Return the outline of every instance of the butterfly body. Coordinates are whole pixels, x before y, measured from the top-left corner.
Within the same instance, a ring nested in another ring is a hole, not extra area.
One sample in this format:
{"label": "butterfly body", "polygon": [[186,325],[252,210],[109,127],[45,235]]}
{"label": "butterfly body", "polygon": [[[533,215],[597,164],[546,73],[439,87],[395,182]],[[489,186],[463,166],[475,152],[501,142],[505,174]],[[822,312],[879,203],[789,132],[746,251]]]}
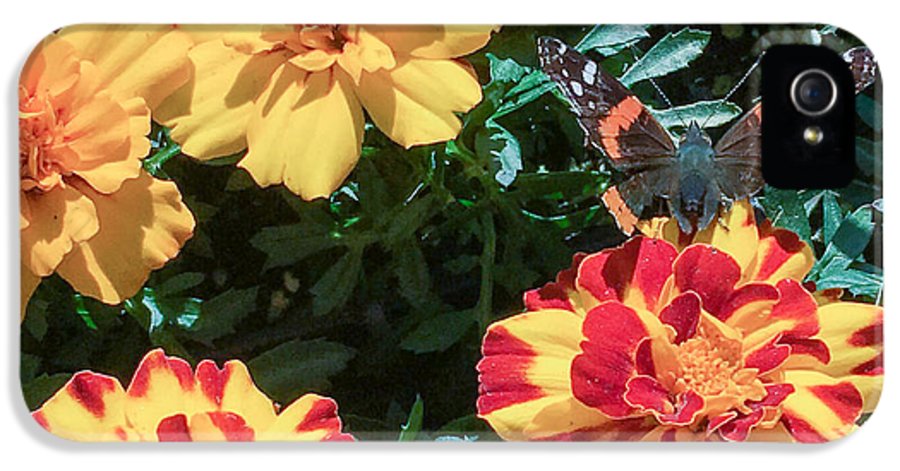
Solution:
{"label": "butterfly body", "polygon": [[538,40],[538,51],[542,68],[558,86],[570,103],[585,134],[587,143],[601,150],[609,159],[612,165],[624,178],[605,192],[602,199],[623,231],[631,235],[638,221],[666,211],[674,217],[683,232],[692,233],[708,226],[716,219],[720,206],[728,206],[732,201],[753,195],[762,188],[760,157],[761,108],[757,104],[735,124],[715,145],[696,121],[689,124],[676,144],[669,133],[631,91],[595,62],[556,39],[544,37]]}

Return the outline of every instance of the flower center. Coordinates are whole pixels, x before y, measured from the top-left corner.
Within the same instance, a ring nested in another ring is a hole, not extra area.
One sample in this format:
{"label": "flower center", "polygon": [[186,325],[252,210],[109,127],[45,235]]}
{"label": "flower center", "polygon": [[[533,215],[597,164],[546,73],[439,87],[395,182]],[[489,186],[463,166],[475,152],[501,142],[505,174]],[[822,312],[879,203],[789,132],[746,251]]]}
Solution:
{"label": "flower center", "polygon": [[688,388],[704,396],[712,396],[720,394],[732,383],[735,372],[739,369],[741,361],[740,356],[740,347],[729,342],[717,342],[704,338],[694,338],[686,341],[677,347],[677,355],[682,368],[682,377]]}
{"label": "flower center", "polygon": [[27,96],[21,89],[19,108],[19,149],[20,177],[22,189],[26,191],[34,189],[42,191],[47,191],[60,184],[64,170],[61,164],[53,157],[55,148],[62,143],[63,125],[59,119],[59,113],[48,98],[39,95],[33,96]]}
{"label": "flower center", "polygon": [[[329,53],[338,53],[342,52],[346,43],[351,40],[347,33],[347,27],[342,25],[303,25],[297,27],[297,31],[299,38],[299,44],[308,49],[313,49],[322,50]],[[294,50],[299,53],[303,50]],[[292,46],[288,43],[288,47]]]}

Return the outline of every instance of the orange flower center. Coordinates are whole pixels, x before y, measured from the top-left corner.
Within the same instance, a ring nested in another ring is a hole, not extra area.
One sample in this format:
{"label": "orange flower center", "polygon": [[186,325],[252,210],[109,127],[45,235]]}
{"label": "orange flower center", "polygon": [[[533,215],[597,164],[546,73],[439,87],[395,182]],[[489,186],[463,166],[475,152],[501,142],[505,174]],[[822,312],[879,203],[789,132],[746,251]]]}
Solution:
{"label": "orange flower center", "polygon": [[761,400],[766,394],[765,386],[758,376],[758,370],[754,368],[746,368],[743,363],[743,354],[741,341],[724,335],[714,327],[701,324],[698,328],[697,335],[676,346],[674,352],[678,372],[669,377],[669,383],[673,392],[680,394],[690,390],[702,396],[706,400],[705,416],[714,416],[729,410],[735,409],[746,413],[750,410],[745,402]]}
{"label": "orange flower center", "polygon": [[741,361],[739,346],[731,345],[724,343],[713,343],[704,338],[692,338],[677,347],[677,356],[682,368],[682,377],[688,388],[704,396],[711,396],[720,394],[732,383],[735,372],[739,369]]}
{"label": "orange flower center", "polygon": [[20,90],[19,113],[19,155],[21,188],[26,191],[34,189],[42,191],[47,191],[60,184],[65,170],[62,164],[54,156],[54,149],[63,144],[63,124],[60,118],[61,110],[56,109],[49,98],[41,95],[27,96],[24,90]]}

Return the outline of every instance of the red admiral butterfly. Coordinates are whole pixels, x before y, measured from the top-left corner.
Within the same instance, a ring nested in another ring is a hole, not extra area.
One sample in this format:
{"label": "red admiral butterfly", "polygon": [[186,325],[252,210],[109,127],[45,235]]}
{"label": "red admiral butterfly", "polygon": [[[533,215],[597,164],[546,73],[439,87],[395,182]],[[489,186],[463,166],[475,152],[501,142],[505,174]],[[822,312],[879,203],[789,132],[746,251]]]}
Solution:
{"label": "red admiral butterfly", "polygon": [[587,142],[604,152],[616,170],[624,174],[625,180],[604,192],[602,199],[623,232],[632,234],[638,221],[652,216],[664,205],[676,220],[682,232],[689,233],[704,229],[715,220],[720,206],[754,195],[764,186],[761,171],[761,106],[757,104],[726,132],[715,146],[697,122],[692,121],[676,144],[670,135],[633,93],[598,64],[555,38],[543,37],[538,40],[538,53],[542,69],[559,87],[572,106],[585,133]]}

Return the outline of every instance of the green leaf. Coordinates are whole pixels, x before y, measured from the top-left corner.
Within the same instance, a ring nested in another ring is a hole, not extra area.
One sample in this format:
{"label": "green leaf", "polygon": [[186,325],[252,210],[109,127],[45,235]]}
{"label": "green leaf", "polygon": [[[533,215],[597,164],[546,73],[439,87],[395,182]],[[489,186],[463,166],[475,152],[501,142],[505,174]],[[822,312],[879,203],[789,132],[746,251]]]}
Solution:
{"label": "green leaf", "polygon": [[413,242],[395,248],[392,252],[393,256],[394,271],[398,279],[400,294],[415,307],[420,308],[428,304],[432,288],[429,269],[421,249],[417,243]]}
{"label": "green leaf", "polygon": [[856,110],[861,119],[870,127],[878,133],[882,130],[881,116],[882,118],[882,104],[864,94],[859,94],[856,98]]}
{"label": "green leaf", "polygon": [[711,34],[706,31],[685,28],[675,33],[669,33],[658,42],[620,77],[620,81],[627,86],[631,85],[644,80],[663,76],[681,69],[687,67],[690,62],[699,57],[709,41]]}
{"label": "green leaf", "polygon": [[856,160],[857,166],[863,175],[870,177],[876,174],[876,167],[878,163],[876,158],[876,154],[880,154],[880,144],[859,136],[856,139]]}
{"label": "green leaf", "polygon": [[842,222],[844,215],[833,192],[828,191],[824,192],[822,203],[823,207],[823,241],[826,245],[831,243],[838,227]]}
{"label": "green leaf", "polygon": [[436,199],[432,193],[423,197],[415,199],[407,204],[391,211],[393,218],[391,219],[384,235],[384,239],[389,245],[404,241],[413,236],[419,227],[425,223],[434,207]]}
{"label": "green leaf", "polygon": [[595,50],[605,56],[613,55],[645,38],[649,38],[650,35],[645,27],[641,25],[596,25],[591,31],[587,33],[575,47],[576,50],[583,53],[591,50]]}
{"label": "green leaf", "polygon": [[344,370],[349,362],[355,355],[355,350],[342,344],[321,339],[314,340],[293,340],[282,344],[257,356],[247,363],[254,379],[261,389],[284,405],[308,392],[326,392],[330,387],[329,379]]}
{"label": "green leaf", "polygon": [[713,128],[728,123],[740,115],[742,111],[738,105],[720,100],[700,101],[691,104],[660,110],[653,110],[651,114],[666,128],[684,127],[694,121],[706,128]]}
{"label": "green leaf", "polygon": [[361,269],[363,249],[359,247],[353,247],[326,271],[319,280],[310,290],[313,297],[313,315],[318,316],[326,314],[346,303],[358,283]]}
{"label": "green leaf", "polygon": [[301,222],[296,224],[263,228],[250,239],[250,245],[266,254],[267,258],[263,268],[263,272],[278,267],[290,266],[315,253],[340,245],[340,240],[323,231],[321,226]]}
{"label": "green leaf", "polygon": [[479,132],[476,142],[476,152],[480,155],[489,155],[492,169],[495,173],[495,180],[506,188],[513,183],[519,171],[523,169],[521,150],[519,143],[516,137],[501,125],[492,120],[487,120],[483,133]]}
{"label": "green leaf", "polygon": [[861,255],[871,240],[874,229],[873,215],[871,206],[867,205],[859,208],[844,219],[834,233],[832,241],[832,245],[846,257],[852,260]]}
{"label": "green leaf", "polygon": [[473,312],[469,310],[464,311],[444,312],[432,316],[423,321],[401,341],[400,347],[418,354],[437,352],[443,351],[458,342],[475,322]]}
{"label": "green leaf", "polygon": [[797,191],[793,190],[782,190],[770,187],[766,187],[765,196],[762,202],[765,209],[767,217],[771,220],[774,225],[788,229],[796,233],[805,241],[811,245],[811,238],[812,232],[804,205],[800,198]]}
{"label": "green leaf", "polygon": [[87,327],[92,330],[97,330],[98,328],[85,304],[83,296],[80,294],[76,293],[73,295],[76,314],[79,316]]}
{"label": "green leaf", "polygon": [[205,280],[206,276],[204,273],[196,272],[183,272],[169,278],[154,288],[158,296],[167,297],[189,290],[199,285]]}
{"label": "green leaf", "polygon": [[492,115],[491,118],[495,120],[521,108],[536,100],[557,86],[540,70],[532,70],[513,87],[504,94],[501,104]]}
{"label": "green leaf", "polygon": [[256,310],[256,303],[258,292],[258,287],[244,289],[231,289],[203,303],[201,309],[201,314],[190,330],[192,339],[208,344],[235,331],[235,326],[252,312]]}
{"label": "green leaf", "polygon": [[406,424],[401,426],[401,431],[398,438],[398,441],[415,441],[422,429],[424,412],[424,402],[419,394],[417,395],[416,400],[412,407]]}

